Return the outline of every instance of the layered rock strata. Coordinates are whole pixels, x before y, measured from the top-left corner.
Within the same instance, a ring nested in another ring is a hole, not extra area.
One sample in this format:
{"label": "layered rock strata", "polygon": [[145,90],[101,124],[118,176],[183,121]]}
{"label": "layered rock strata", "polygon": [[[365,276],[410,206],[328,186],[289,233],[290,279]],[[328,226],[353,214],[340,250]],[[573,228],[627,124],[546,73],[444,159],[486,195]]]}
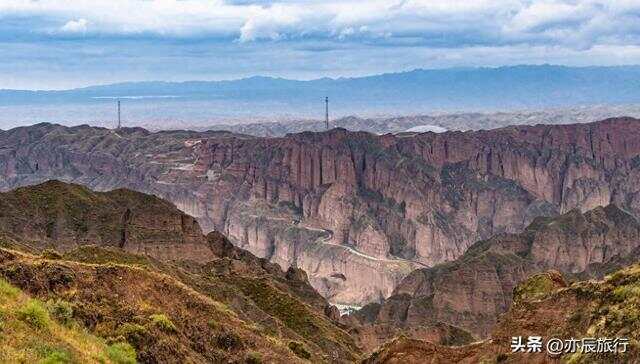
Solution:
{"label": "layered rock strata", "polygon": [[583,214],[576,209],[555,218],[538,218],[521,234],[500,234],[472,245],[464,255],[456,260],[429,268],[414,271],[403,280],[391,296],[381,304],[371,303],[349,318],[362,325],[357,331],[369,349],[403,332],[415,338],[439,342],[447,338],[438,327],[444,325],[449,325],[468,331],[477,339],[486,338],[496,324],[498,317],[509,309],[513,298],[514,287],[532,275],[549,269],[560,271],[569,279],[601,278],[606,274],[640,259],[640,222],[614,205],[599,207]]}
{"label": "layered rock strata", "polygon": [[519,232],[538,216],[551,216],[577,208],[582,211],[613,203],[636,215],[640,210],[637,180],[640,175],[640,121],[621,117],[590,124],[517,126],[492,130],[381,136],[337,129],[321,133],[308,132],[277,138],[258,138],[222,132],[171,131],[152,133],[137,127],[115,131],[85,126],[70,128],[46,124],[0,132],[0,188],[7,189],[53,178],[80,183],[101,190],[125,187],[154,194],[172,201],[183,211],[196,217],[205,231],[217,230],[229,235],[234,243],[284,266],[301,266],[323,295],[338,303],[359,304],[389,296],[402,277],[422,265],[431,266],[458,258],[474,242],[497,234]]}

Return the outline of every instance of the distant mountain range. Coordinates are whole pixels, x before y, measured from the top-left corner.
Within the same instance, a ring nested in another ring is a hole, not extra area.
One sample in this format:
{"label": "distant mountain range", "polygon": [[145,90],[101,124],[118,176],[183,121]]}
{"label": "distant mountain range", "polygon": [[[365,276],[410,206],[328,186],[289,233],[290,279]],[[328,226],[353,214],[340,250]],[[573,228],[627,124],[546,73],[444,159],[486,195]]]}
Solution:
{"label": "distant mountain range", "polygon": [[[0,90],[0,107],[30,106],[29,112],[11,112],[1,120],[50,121],[87,121],[113,119],[111,106],[115,98],[122,98],[126,104],[125,115],[129,120],[144,121],[174,121],[203,123],[223,120],[246,121],[309,118],[323,119],[324,96],[330,97],[332,117],[339,117],[348,115],[371,116],[412,114],[439,111],[481,111],[560,107],[599,104],[630,104],[640,102],[640,66],[598,67],[574,67],[541,65],[491,68],[458,68],[435,70],[417,70],[355,78],[321,79],[303,81],[266,77],[254,77],[230,81],[150,82],[134,82],[55,91]],[[63,113],[43,105],[71,104],[84,106]],[[42,112],[34,109],[33,105],[40,105]],[[94,105],[95,109],[87,109],[85,105]]]}
{"label": "distant mountain range", "polygon": [[[437,113],[426,115],[415,115],[395,117],[366,118],[350,116],[340,118],[330,121],[330,128],[342,128],[354,131],[367,131],[375,134],[400,133],[411,133],[431,131],[438,133],[447,130],[471,130],[494,129],[512,125],[561,124],[587,123],[614,117],[626,116],[640,118],[640,105],[601,105],[567,108],[515,111],[511,112],[486,112]],[[287,121],[207,125],[201,127],[195,126],[196,130],[222,130],[251,135],[271,137],[307,131],[322,131],[326,129],[325,122],[320,120],[291,120]]]}

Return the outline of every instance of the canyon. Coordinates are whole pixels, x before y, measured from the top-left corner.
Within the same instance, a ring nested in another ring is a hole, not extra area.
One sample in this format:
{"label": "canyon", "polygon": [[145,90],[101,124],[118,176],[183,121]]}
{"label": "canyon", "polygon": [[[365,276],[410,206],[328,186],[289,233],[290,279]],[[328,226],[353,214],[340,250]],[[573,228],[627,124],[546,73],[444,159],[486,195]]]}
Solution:
{"label": "canyon", "polygon": [[[362,362],[368,364],[425,363],[566,363],[636,363],[640,358],[640,350],[637,343],[639,338],[638,304],[640,300],[638,292],[640,277],[640,266],[636,263],[624,269],[618,270],[600,280],[566,282],[556,270],[537,274],[515,286],[512,306],[492,330],[490,339],[453,347],[401,336],[383,345]],[[620,338],[614,350],[607,352],[595,352],[579,347],[575,350],[545,351],[512,350],[511,344],[513,337],[540,337],[544,348],[554,339],[564,342],[576,340],[582,344],[581,338],[585,338],[584,347],[588,346],[589,338]]]}
{"label": "canyon", "polygon": [[453,261],[414,271],[401,282],[390,297],[382,303],[370,303],[357,312],[350,314],[351,324],[356,327],[361,345],[369,351],[400,335],[447,345],[459,345],[487,338],[498,323],[498,319],[510,309],[519,284],[534,275],[553,269],[561,280],[603,279],[606,275],[637,262],[640,258],[640,221],[612,204],[582,213],[576,209],[556,217],[539,217],[522,232],[517,234],[502,233],[474,244],[459,258]]}
{"label": "canyon", "polygon": [[362,353],[340,323],[338,311],[310,286],[305,272],[294,268],[284,271],[277,265],[236,247],[217,231],[203,235],[197,222],[168,202],[153,196],[125,189],[103,192],[95,192],[83,186],[54,181],[0,193],[0,307],[2,311],[2,335],[0,339],[0,362],[127,363],[242,363],[281,362],[354,363]]}
{"label": "canyon", "polygon": [[431,267],[460,258],[473,243],[500,234],[521,232],[538,217],[556,216],[574,210],[582,212],[613,203],[635,217],[640,211],[640,187],[634,182],[640,175],[640,120],[620,117],[587,124],[516,126],[490,130],[378,135],[335,129],[319,133],[303,132],[270,139],[220,131],[168,131],[152,132],[139,128],[108,129],[85,126],[67,127],[51,124],[40,124],[0,132],[0,189],[7,190],[52,179],[77,183],[102,191],[125,188],[153,194],[173,202],[179,209],[197,219],[204,232],[216,230],[228,236],[234,244],[287,269],[290,265],[305,270],[313,287],[333,303],[352,305],[380,302],[392,295],[404,278],[417,269]]}

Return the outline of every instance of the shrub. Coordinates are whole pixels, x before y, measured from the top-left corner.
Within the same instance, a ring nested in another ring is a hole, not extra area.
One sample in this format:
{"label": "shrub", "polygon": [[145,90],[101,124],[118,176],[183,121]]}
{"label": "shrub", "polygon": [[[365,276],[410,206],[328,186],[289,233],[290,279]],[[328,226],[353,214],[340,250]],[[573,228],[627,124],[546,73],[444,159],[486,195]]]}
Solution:
{"label": "shrub", "polygon": [[137,355],[135,349],[129,344],[125,342],[121,342],[119,343],[115,343],[107,347],[107,354],[109,358],[113,363],[118,364],[137,364]]}
{"label": "shrub", "polygon": [[614,297],[617,301],[622,302],[631,299],[635,297],[640,297],[640,286],[632,285],[627,285],[621,286],[615,288],[613,292]]}
{"label": "shrub", "polygon": [[60,350],[54,350],[48,354],[43,360],[39,361],[39,364],[64,364],[71,363],[72,361],[70,356],[68,352]]}
{"label": "shrub", "polygon": [[220,334],[217,338],[217,343],[219,347],[229,350],[242,347],[242,342],[239,336],[232,332],[225,332]]}
{"label": "shrub", "polygon": [[311,354],[302,343],[295,341],[291,341],[288,345],[289,349],[297,356],[303,359],[307,359],[308,361],[311,357]]}
{"label": "shrub", "polygon": [[20,320],[24,321],[33,326],[40,329],[47,328],[50,324],[50,318],[48,312],[40,301],[32,299],[29,299],[24,305],[17,310],[17,316]]}
{"label": "shrub", "polygon": [[262,362],[262,355],[258,352],[251,351],[247,354],[246,363],[249,364],[261,364]]}
{"label": "shrub", "polygon": [[62,258],[62,254],[53,249],[46,249],[42,252],[41,256],[46,259],[54,260],[58,260]]}
{"label": "shrub", "polygon": [[53,318],[62,324],[69,327],[72,322],[73,314],[73,310],[72,306],[69,302],[59,299],[55,301],[51,300],[47,301],[47,307],[50,314]]}
{"label": "shrub", "polygon": [[217,322],[216,324],[215,320],[211,319],[207,321],[207,326],[211,329],[216,329],[217,327]]}
{"label": "shrub", "polygon": [[18,295],[20,292],[20,290],[10,284],[5,280],[1,278],[0,279],[0,298],[7,299],[15,299]]}
{"label": "shrub", "polygon": [[165,315],[163,314],[154,314],[150,316],[149,317],[154,325],[165,331],[172,332],[178,331],[177,330],[177,329],[173,322]]}
{"label": "shrub", "polygon": [[125,323],[119,327],[117,334],[123,336],[128,341],[134,344],[134,345],[143,343],[148,335],[148,331],[145,327],[138,324],[132,323]]}

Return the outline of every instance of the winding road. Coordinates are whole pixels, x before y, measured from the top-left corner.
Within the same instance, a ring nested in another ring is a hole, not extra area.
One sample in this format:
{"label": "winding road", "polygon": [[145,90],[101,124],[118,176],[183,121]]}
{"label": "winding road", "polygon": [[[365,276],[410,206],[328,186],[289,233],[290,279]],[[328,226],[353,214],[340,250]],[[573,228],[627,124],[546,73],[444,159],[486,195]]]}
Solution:
{"label": "winding road", "polygon": [[430,267],[420,262],[398,258],[380,258],[363,253],[352,247],[333,242],[334,233],[332,230],[311,226],[303,222],[296,222],[299,221],[288,218],[280,217],[266,217],[253,214],[249,214],[248,216],[255,218],[261,217],[270,220],[275,220],[288,222],[295,226],[301,227],[307,230],[319,232],[323,233],[324,235],[318,238],[315,242],[316,244],[331,245],[346,250],[350,253],[363,258],[380,262],[414,264],[426,268]]}

